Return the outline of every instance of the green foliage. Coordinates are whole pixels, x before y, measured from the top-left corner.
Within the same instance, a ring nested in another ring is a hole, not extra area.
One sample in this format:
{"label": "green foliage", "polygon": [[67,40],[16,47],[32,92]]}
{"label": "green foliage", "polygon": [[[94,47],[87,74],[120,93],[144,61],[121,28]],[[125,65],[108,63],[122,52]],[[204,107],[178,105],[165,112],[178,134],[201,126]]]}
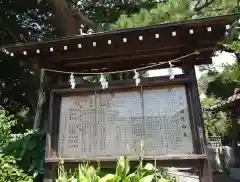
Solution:
{"label": "green foliage", "polygon": [[[228,52],[235,53],[237,61],[233,65],[225,64],[222,65],[222,71],[219,71],[215,68],[211,66],[209,67],[205,67],[205,72],[202,76],[199,81],[200,85],[200,90],[206,94],[206,95],[211,97],[220,98],[221,100],[225,100],[229,97],[234,94],[234,89],[239,87],[240,72],[239,61],[240,42],[239,40],[240,32],[239,25],[240,27],[240,22],[236,20],[230,27],[230,28],[227,33],[228,36],[226,36],[224,41],[220,44],[222,45],[221,49]],[[216,4],[218,5],[215,7],[221,8],[221,11],[224,7],[227,9],[232,9],[231,13],[232,12],[236,12],[237,10],[237,4],[235,1],[235,7],[233,8],[229,8],[234,6],[232,1],[224,1],[220,4]],[[204,9],[204,11],[208,11],[212,6],[212,5]],[[216,1],[214,4],[218,3]],[[226,62],[228,61],[227,59]]]}
{"label": "green foliage", "polygon": [[231,123],[229,119],[227,114],[221,111],[210,111],[209,108],[213,106],[219,102],[219,101],[213,98],[206,98],[208,99],[203,99],[201,102],[203,110],[203,117],[204,121],[205,135],[208,136],[222,136],[228,132],[230,132],[229,131],[231,127]]}
{"label": "green foliage", "polygon": [[131,15],[135,13],[138,13],[141,9],[145,9],[148,10],[153,8],[158,2],[159,1],[153,0],[147,0],[149,1],[143,0],[127,0],[123,1],[107,0],[98,1],[97,5],[93,5],[92,1],[83,0],[80,4],[79,2],[78,5],[79,9],[87,13],[89,18],[95,22],[99,24],[103,25],[104,28],[108,30],[110,24],[116,22],[121,15],[124,14]]}
{"label": "green foliage", "polygon": [[[32,119],[31,117],[35,110],[37,99],[37,89],[39,84],[38,77],[34,72],[20,65],[20,60],[13,57],[11,57],[0,51],[0,105],[5,108],[14,113],[24,110],[28,111],[26,117]],[[32,127],[31,122],[26,120],[25,116],[23,117],[25,126],[26,127],[18,126],[19,123],[17,123],[18,128],[23,132],[27,128]]]}
{"label": "green foliage", "polygon": [[240,40],[239,42],[240,31],[239,27],[240,25],[240,21],[238,21],[236,20],[231,26],[228,32],[228,36],[227,36],[225,41],[223,43],[223,49],[228,51],[231,52],[239,53],[240,49]]}
{"label": "green foliage", "polygon": [[[239,87],[240,81],[240,65],[236,62],[232,64],[225,64],[219,65],[219,70],[216,68],[211,66],[206,68],[201,76],[198,81],[199,88],[200,92],[205,94],[209,97],[212,97],[217,98],[221,100],[225,100],[229,97],[233,95],[234,91],[234,89]],[[228,61],[227,59],[226,62]]]}
{"label": "green foliage", "polygon": [[34,177],[40,178],[40,176],[44,174],[44,166],[45,140],[44,133],[42,132],[34,131],[30,130],[22,134],[17,135],[16,139],[6,146],[3,150],[4,154],[13,156],[16,160],[18,165],[26,172]]}
{"label": "green foliage", "polygon": [[197,11],[198,18],[199,17],[210,17],[224,15],[233,13],[237,13],[238,11],[238,0],[214,0],[210,5],[206,6],[199,11]]}
{"label": "green foliage", "polygon": [[[48,7],[46,3],[38,4],[36,0],[29,1],[25,0],[18,1],[14,0],[10,1],[2,0],[0,2],[1,9],[0,10],[0,36],[1,44],[11,43],[15,43],[19,41],[25,42],[31,40],[36,40],[44,33],[46,35],[52,34],[52,30],[50,28],[49,23],[51,22],[52,16]],[[33,29],[31,27],[34,23],[41,26],[41,30],[39,34]],[[28,33],[31,32],[31,34]]]}
{"label": "green foliage", "polygon": [[240,52],[240,41],[238,40],[237,40],[233,41],[233,42],[229,44],[225,44],[225,47],[235,52]]}
{"label": "green foliage", "polygon": [[13,138],[11,128],[12,130],[12,128],[16,123],[16,119],[5,110],[4,109],[0,109],[0,149],[2,149],[8,145],[12,139]]}
{"label": "green foliage", "polygon": [[[1,7],[0,12],[0,39],[2,44],[14,43],[19,41],[22,42],[27,42],[33,40],[38,40],[55,38],[60,34],[56,27],[59,22],[55,22],[55,14],[49,6],[47,1],[37,0],[33,0],[30,2],[26,0],[16,1],[18,0],[7,1],[1,0],[0,3]],[[96,1],[82,0],[65,0],[73,10],[79,10],[83,13],[88,15],[89,19],[107,28],[109,23],[115,22],[122,13],[131,14],[137,12],[142,8],[150,9],[154,5],[158,2],[154,0],[127,0],[123,1],[107,0]]]}
{"label": "green foliage", "polygon": [[141,9],[139,12],[132,14],[122,14],[116,22],[109,26],[113,29],[118,29],[129,28],[140,27],[157,24],[174,22],[191,19],[209,17],[215,16],[224,15],[231,13],[237,12],[237,0],[230,1],[228,0],[217,0],[213,1],[213,3],[209,5],[203,6],[201,8],[195,7],[193,2],[188,0],[169,0],[169,1],[162,3],[157,4],[155,7],[149,10],[145,9]]}
{"label": "green foliage", "polygon": [[207,66],[209,67],[203,67],[199,68],[202,69],[201,73],[202,73],[199,79],[198,78],[198,82],[199,92],[202,94],[206,94],[208,87],[208,83],[209,83],[214,80],[215,80],[215,78],[218,73],[218,71],[213,67],[214,68]]}
{"label": "green foliage", "polygon": [[113,24],[110,26],[114,29],[130,28],[139,27],[140,27],[157,24],[183,20],[188,19],[192,16],[193,16],[194,12],[190,10],[189,4],[187,0],[182,1],[176,0],[175,1],[171,1],[171,3],[161,3],[156,5],[156,7],[150,10],[143,9],[138,13],[132,14],[134,15],[129,16],[126,14],[122,14],[118,20]]}
{"label": "green foliage", "polygon": [[[207,86],[206,93],[208,96],[213,96],[220,99],[224,100],[233,95],[235,87],[236,88],[237,88],[240,82],[240,65],[237,63],[231,64],[233,65],[226,64],[222,66],[223,70],[220,72],[215,72],[215,74],[212,79],[208,82]],[[210,72],[211,71],[207,72],[210,73]]]}
{"label": "green foliage", "polygon": [[[17,165],[21,166],[29,175],[41,174],[42,172],[44,153],[44,140],[43,133],[35,132],[29,132],[22,134],[26,129],[31,127],[32,116],[34,115],[36,103],[36,93],[38,86],[38,80],[36,74],[25,67],[20,66],[20,61],[1,54],[0,59],[0,105],[10,110],[25,119],[18,122],[5,111],[0,111],[0,147],[6,155],[13,156],[16,158],[16,162],[10,164],[17,169]],[[189,0],[171,0],[158,3],[154,0],[149,1],[141,0],[129,0],[119,3],[114,0],[108,0],[98,1],[94,6],[92,1],[83,0],[79,4],[79,0],[68,0],[67,2],[73,7],[79,9],[95,22],[102,25],[107,28],[116,29],[137,27],[202,17],[220,15],[230,13],[236,10],[236,0],[216,0],[209,6],[197,11],[193,9]],[[5,44],[14,43],[18,41],[23,42],[40,39],[48,39],[59,35],[54,22],[54,14],[44,1],[34,0],[30,2],[25,0],[21,1],[14,0],[12,1],[0,1],[1,6],[0,15],[0,36],[1,44]],[[230,82],[233,86],[229,87],[229,80],[224,76],[215,75],[219,82],[217,85],[224,83],[221,87],[216,87],[212,81],[207,93],[215,95],[222,96],[222,93],[227,93],[224,97],[230,94],[228,92],[235,84],[238,77],[236,71],[231,73],[231,77],[228,73],[228,78],[235,80]],[[152,179],[152,173],[143,177],[143,169],[139,170],[131,175],[127,167],[123,167],[126,173],[122,172],[121,164],[119,164],[115,174],[111,174],[104,176],[108,179],[118,179],[123,178],[127,181],[136,179],[144,182],[148,179]],[[30,28],[34,24],[38,24],[40,29]],[[122,75],[115,75],[114,79],[120,79]],[[27,121],[24,112],[30,116]],[[215,116],[213,115],[209,120],[213,121]],[[90,180],[95,177],[90,175]],[[222,77],[226,79],[222,83]],[[237,48],[237,44],[233,46]],[[94,171],[92,167],[90,171]]]}
{"label": "green foliage", "polygon": [[17,167],[16,162],[13,157],[9,156],[5,156],[1,154],[0,155],[0,182],[31,182],[33,181],[32,177],[26,175],[21,169]]}
{"label": "green foliage", "polygon": [[[15,117],[11,115],[4,109],[0,109],[0,147],[1,151],[5,156],[1,156],[3,160],[10,164],[18,170],[18,166],[26,173],[30,176],[32,176],[36,179],[40,178],[44,171],[43,166],[44,168],[44,156],[45,140],[43,132],[33,131],[30,130],[22,134],[21,133],[15,134],[12,132],[12,128],[16,125],[17,121]],[[7,161],[11,159],[13,161]]]}
{"label": "green foliage", "polygon": [[164,177],[161,171],[157,169],[151,164],[149,163],[143,167],[142,168],[140,164],[133,173],[131,170],[129,160],[127,156],[123,156],[125,157],[120,157],[117,164],[115,174],[109,173],[102,176],[100,172],[102,169],[101,170],[99,166],[96,170],[93,167],[88,165],[89,164],[83,165],[79,165],[78,169],[72,172],[70,171],[65,170],[63,163],[60,163],[58,173],[58,178],[55,180],[58,182],[76,182],[80,181],[87,182],[152,182],[154,178],[155,180],[159,182],[174,182],[176,181],[164,173]]}
{"label": "green foliage", "polygon": [[[231,26],[228,32],[228,35],[222,44],[223,46],[223,50],[230,52],[234,52],[236,56],[237,62],[231,65],[227,64],[223,64],[222,67],[222,71],[220,72],[213,68],[208,68],[207,71],[206,75],[204,79],[207,80],[205,87],[205,92],[208,96],[212,96],[225,100],[232,95],[233,95],[234,89],[239,87],[240,79],[240,68],[239,61],[240,41],[238,40],[240,35],[239,27],[240,25],[239,21],[235,21]],[[227,59],[226,62],[228,61]]]}

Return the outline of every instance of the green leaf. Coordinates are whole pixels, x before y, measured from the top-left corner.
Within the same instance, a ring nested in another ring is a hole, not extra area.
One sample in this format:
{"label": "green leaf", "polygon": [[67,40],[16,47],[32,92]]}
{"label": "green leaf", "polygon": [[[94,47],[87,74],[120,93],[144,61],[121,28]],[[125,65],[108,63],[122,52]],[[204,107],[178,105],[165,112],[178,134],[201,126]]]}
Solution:
{"label": "green leaf", "polygon": [[121,156],[118,161],[117,167],[116,170],[116,176],[124,178],[126,177],[130,170],[130,166],[129,161],[127,156],[121,157],[123,156]]}
{"label": "green leaf", "polygon": [[158,179],[157,182],[171,182],[173,180],[169,180],[162,178],[160,179]]}
{"label": "green leaf", "polygon": [[152,181],[154,177],[154,175],[150,175],[146,176],[140,179],[139,182],[152,182]]}
{"label": "green leaf", "polygon": [[155,170],[155,168],[151,163],[147,163],[144,167],[144,169],[149,170]]}
{"label": "green leaf", "polygon": [[131,181],[134,182],[139,182],[139,178],[135,173],[135,175],[131,177]]}
{"label": "green leaf", "polygon": [[71,179],[71,182],[78,182],[78,180],[74,178],[75,179]]}
{"label": "green leaf", "polygon": [[101,182],[113,182],[113,181],[115,177],[115,175],[111,174],[107,174],[107,175],[103,177],[98,181]]}
{"label": "green leaf", "polygon": [[87,174],[87,176],[96,176],[96,170],[91,166],[89,167],[88,167],[86,172]]}
{"label": "green leaf", "polygon": [[[135,173],[130,173],[132,174],[129,174],[126,178],[121,181],[125,182],[133,182],[133,178],[136,176],[137,177]],[[138,181],[138,180],[137,179],[137,181]]]}

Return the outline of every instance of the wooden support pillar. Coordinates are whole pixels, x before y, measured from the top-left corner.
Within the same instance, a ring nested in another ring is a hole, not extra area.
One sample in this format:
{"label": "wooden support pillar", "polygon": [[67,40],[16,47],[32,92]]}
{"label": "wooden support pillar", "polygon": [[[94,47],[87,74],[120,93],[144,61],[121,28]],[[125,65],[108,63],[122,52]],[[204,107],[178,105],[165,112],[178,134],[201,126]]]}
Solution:
{"label": "wooden support pillar", "polygon": [[49,164],[45,164],[45,169],[44,178],[43,182],[55,182],[56,180],[55,181],[56,175],[56,166],[57,165],[53,164],[47,163]]}
{"label": "wooden support pillar", "polygon": [[204,160],[203,162],[202,160],[201,170],[200,168],[199,181],[202,182],[213,182],[213,179],[212,172],[209,160]]}
{"label": "wooden support pillar", "polygon": [[[59,81],[59,77],[57,75],[51,74],[48,73],[48,83],[47,81],[45,88],[46,86],[45,92],[46,97],[46,101],[44,104],[44,106],[42,112],[42,118],[40,126],[42,127],[40,128],[45,130],[43,131],[46,131],[45,157],[50,155],[50,153],[52,146],[52,138],[55,136],[52,136],[52,130],[53,124],[52,122],[53,114],[59,115],[60,113],[59,111],[55,113],[54,114],[53,107],[53,96],[51,92],[51,89],[57,86]],[[57,169],[57,165],[53,163],[45,163],[44,174],[44,178],[43,182],[55,182],[56,175]]]}
{"label": "wooden support pillar", "polygon": [[[189,92],[190,93],[187,93],[190,98],[190,103],[189,104],[193,106],[192,111],[193,116],[192,117],[194,124],[196,128],[195,129],[199,135],[196,139],[199,141],[195,141],[196,147],[197,147],[195,152],[200,153],[207,154],[207,149],[206,151],[207,144],[206,139],[204,133],[204,123],[202,115],[202,111],[200,101],[199,94],[195,69],[194,65],[184,64],[182,68],[184,74],[185,74],[193,78],[194,80],[193,82],[187,85]],[[200,182],[212,182],[213,180],[211,167],[208,159],[207,159],[200,162],[200,166],[199,168],[200,174],[199,176]]]}

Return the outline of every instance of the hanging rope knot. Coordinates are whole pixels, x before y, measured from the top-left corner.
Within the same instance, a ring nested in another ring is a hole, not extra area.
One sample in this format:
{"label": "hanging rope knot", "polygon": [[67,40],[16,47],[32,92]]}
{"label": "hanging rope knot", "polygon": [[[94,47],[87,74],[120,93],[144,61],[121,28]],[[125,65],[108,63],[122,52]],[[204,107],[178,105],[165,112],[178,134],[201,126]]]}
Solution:
{"label": "hanging rope knot", "polygon": [[139,73],[135,70],[137,69],[134,69],[134,74],[135,74],[133,78],[135,81],[137,87],[140,83]]}
{"label": "hanging rope knot", "polygon": [[[172,62],[181,62],[181,59],[198,54],[200,54],[200,52],[196,51],[189,54],[173,59],[169,61],[164,62],[160,62],[156,64],[148,65],[149,66],[140,67],[133,69],[124,70],[116,71],[112,71],[101,73],[100,82],[103,89],[109,88],[108,87],[108,83],[104,75],[109,74],[116,74],[121,73],[130,72],[134,71],[134,75],[135,74],[133,78],[135,81],[137,87],[139,85],[141,81],[139,76],[139,72],[136,71],[139,70],[145,70],[153,68],[158,66],[167,64],[168,63],[170,65],[169,72],[170,79],[174,79],[175,75],[174,75]],[[56,70],[44,68],[42,68],[41,73],[41,74],[43,73],[44,75],[44,71],[53,72],[57,73],[70,74],[70,78],[69,81],[72,89],[74,89],[76,85],[74,74],[77,75],[99,75],[99,72],[93,72],[89,73],[83,72],[72,72],[60,70]],[[4,51],[3,49],[2,51]]]}
{"label": "hanging rope knot", "polygon": [[75,79],[73,73],[71,73],[70,78],[69,82],[70,81],[71,88],[74,89],[76,84],[75,81]]}
{"label": "hanging rope knot", "polygon": [[171,61],[168,62],[170,67],[169,68],[169,79],[174,79],[175,77],[174,71],[173,68],[173,63],[172,65]]}
{"label": "hanging rope knot", "polygon": [[108,87],[108,82],[107,82],[105,77],[101,72],[101,76],[99,81],[100,81],[102,88],[103,89],[109,88]]}

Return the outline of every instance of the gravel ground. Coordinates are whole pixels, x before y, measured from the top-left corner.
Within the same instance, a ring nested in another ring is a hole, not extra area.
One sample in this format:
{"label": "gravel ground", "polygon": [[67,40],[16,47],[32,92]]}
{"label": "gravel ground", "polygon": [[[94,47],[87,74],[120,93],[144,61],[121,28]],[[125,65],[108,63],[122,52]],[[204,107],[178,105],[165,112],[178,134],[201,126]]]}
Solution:
{"label": "gravel ground", "polygon": [[199,182],[199,177],[195,175],[188,172],[179,172],[177,168],[169,168],[168,170],[169,174],[170,174],[175,177],[176,177],[177,181],[178,182]]}
{"label": "gravel ground", "polygon": [[217,174],[213,176],[214,180],[214,182],[240,182],[240,180],[231,179],[229,176],[222,174]]}
{"label": "gravel ground", "polygon": [[183,172],[176,172],[172,175],[176,177],[177,181],[178,182],[199,182],[199,177],[195,175],[189,174],[191,173]]}
{"label": "gravel ground", "polygon": [[[175,168],[170,168],[169,171],[170,174],[174,176],[176,176],[177,182],[199,182],[199,177],[195,175],[188,172],[180,172]],[[224,174],[214,174],[213,177],[213,182],[240,182],[240,180],[236,180],[232,179],[228,176]]]}

